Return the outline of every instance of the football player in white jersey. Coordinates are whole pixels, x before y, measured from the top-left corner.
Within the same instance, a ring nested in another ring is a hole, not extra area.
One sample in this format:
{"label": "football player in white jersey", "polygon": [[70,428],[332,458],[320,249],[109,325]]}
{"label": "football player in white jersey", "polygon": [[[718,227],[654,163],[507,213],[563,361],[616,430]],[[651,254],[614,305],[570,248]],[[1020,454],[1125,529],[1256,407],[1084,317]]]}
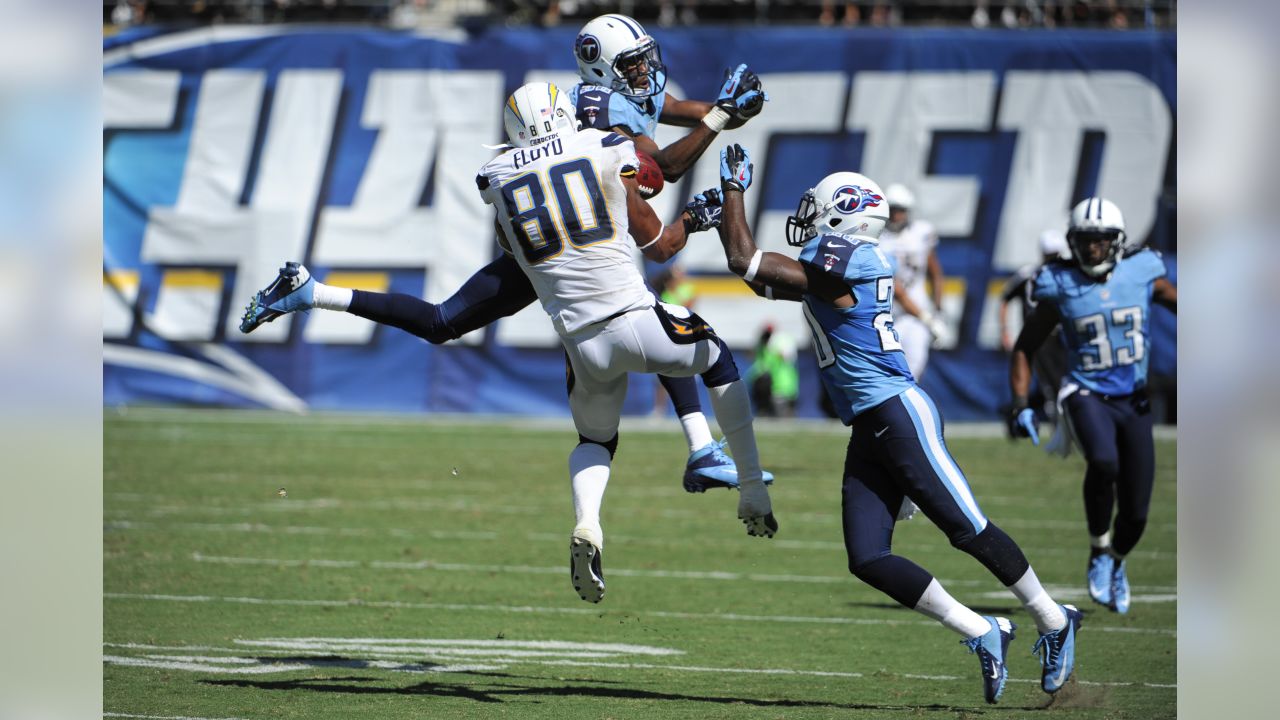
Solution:
{"label": "football player in white jersey", "polygon": [[924,375],[932,342],[945,332],[945,323],[939,315],[942,300],[943,272],[936,254],[938,239],[934,226],[927,221],[910,218],[910,212],[915,203],[914,194],[904,185],[892,184],[884,190],[890,206],[890,218],[880,238],[881,250],[896,260],[894,316],[897,320],[895,324],[911,372],[918,383]]}
{"label": "football player in white jersey", "polygon": [[738,514],[750,535],[771,537],[777,529],[756,448],[748,393],[727,347],[701,319],[684,308],[656,302],[632,258],[637,245],[648,259],[663,263],[684,247],[689,229],[683,222],[665,226],[640,194],[635,175],[638,164],[634,143],[622,134],[582,128],[568,96],[550,83],[530,83],[518,89],[508,101],[503,115],[511,148],[482,167],[476,179],[483,199],[496,207],[499,240],[527,275],[564,344],[569,361],[569,402],[580,442],[569,456],[576,520],[570,543],[572,583],[584,601],[600,602],[605,589],[600,555],[604,542],[599,513],[618,439],[618,425],[630,372],[703,377],[717,417],[737,461],[740,491]]}

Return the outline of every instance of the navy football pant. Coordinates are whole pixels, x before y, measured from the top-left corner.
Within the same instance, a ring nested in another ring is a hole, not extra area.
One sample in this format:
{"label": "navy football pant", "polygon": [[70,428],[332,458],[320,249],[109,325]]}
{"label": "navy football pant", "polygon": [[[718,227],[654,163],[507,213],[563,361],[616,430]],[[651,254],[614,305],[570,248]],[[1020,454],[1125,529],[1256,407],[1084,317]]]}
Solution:
{"label": "navy football pant", "polygon": [[953,546],[975,557],[1006,586],[1016,583],[1030,566],[1016,543],[982,514],[964,476],[947,451],[943,437],[942,419],[928,395],[915,386],[854,418],[845,462],[842,498],[844,536],[850,572],[908,608],[914,608],[933,577],[913,562],[891,553],[892,532],[904,497],[908,497],[945,533]]}
{"label": "navy football pant", "polygon": [[1117,555],[1126,555],[1136,546],[1146,526],[1154,482],[1154,458],[1153,423],[1148,400],[1144,393],[1110,398],[1081,390],[1070,395],[1065,402],[1072,429],[1083,451],[1087,464],[1084,486],[1084,501],[1089,534],[1096,536],[1106,533],[1112,524],[1113,509],[1115,513],[1112,546]]}
{"label": "navy football pant", "polygon": [[[516,313],[537,300],[536,293],[524,272],[512,257],[503,254],[469,278],[456,292],[442,303],[430,303],[416,297],[399,293],[383,293],[355,290],[348,312],[376,322],[398,328],[435,344],[442,344]],[[666,390],[679,416],[702,411],[695,378],[658,377]]]}

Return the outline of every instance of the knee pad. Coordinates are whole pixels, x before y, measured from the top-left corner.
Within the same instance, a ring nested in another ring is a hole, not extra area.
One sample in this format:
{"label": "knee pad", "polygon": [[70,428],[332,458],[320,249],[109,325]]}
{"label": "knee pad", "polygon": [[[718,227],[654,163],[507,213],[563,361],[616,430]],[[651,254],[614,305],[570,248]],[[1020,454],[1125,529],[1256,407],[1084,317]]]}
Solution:
{"label": "knee pad", "polygon": [[712,336],[719,349],[720,354],[716,361],[708,370],[701,374],[704,384],[709,388],[723,386],[738,380],[740,376],[730,350],[718,336]]}
{"label": "knee pad", "polygon": [[579,435],[579,445],[584,444],[596,444],[606,449],[609,453],[611,461],[614,457],[618,446],[619,436],[617,433],[608,441],[602,442],[591,440],[580,434]]}

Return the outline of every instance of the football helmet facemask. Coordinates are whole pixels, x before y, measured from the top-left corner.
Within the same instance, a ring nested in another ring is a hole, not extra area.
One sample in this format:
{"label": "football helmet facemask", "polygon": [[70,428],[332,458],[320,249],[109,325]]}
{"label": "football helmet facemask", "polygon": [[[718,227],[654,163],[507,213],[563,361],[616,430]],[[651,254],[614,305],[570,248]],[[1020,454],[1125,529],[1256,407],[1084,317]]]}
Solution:
{"label": "football helmet facemask", "polygon": [[575,42],[575,56],[582,79],[588,84],[608,87],[615,92],[634,98],[642,99],[656,96],[665,91],[666,73],[657,41],[647,34],[642,26],[632,18],[617,14],[608,14],[593,19],[582,28]]}
{"label": "football helmet facemask", "polygon": [[876,242],[888,219],[890,206],[877,183],[860,174],[851,172],[838,172],[827,176],[814,187],[802,194],[796,213],[787,219],[786,230],[788,243],[793,246],[803,246],[810,240],[822,234],[836,233]]}
{"label": "football helmet facemask", "polygon": [[[1114,203],[1099,197],[1092,197],[1078,203],[1071,211],[1067,239],[1073,259],[1082,272],[1091,277],[1102,277],[1111,271],[1119,259],[1126,238],[1124,219],[1119,209]],[[1100,257],[1092,257],[1088,246],[1097,242],[1105,242],[1105,249]]]}

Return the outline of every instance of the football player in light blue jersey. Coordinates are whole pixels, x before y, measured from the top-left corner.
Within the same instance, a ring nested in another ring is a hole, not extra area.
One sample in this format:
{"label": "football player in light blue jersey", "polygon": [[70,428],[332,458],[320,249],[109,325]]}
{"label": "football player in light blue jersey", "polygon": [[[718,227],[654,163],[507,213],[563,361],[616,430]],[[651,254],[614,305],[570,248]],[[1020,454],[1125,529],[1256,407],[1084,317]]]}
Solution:
{"label": "football player in light blue jersey", "polygon": [[1082,201],[1072,210],[1068,238],[1073,260],[1047,264],[1034,279],[1033,298],[1038,304],[1018,337],[1011,360],[1010,385],[1014,400],[1009,429],[1017,436],[1028,436],[1038,444],[1035,414],[1026,404],[1031,379],[1030,358],[1060,323],[1068,354],[1069,370],[1059,394],[1072,433],[1088,464],[1084,481],[1085,512],[1092,544],[1086,579],[1092,599],[1121,614],[1129,611],[1130,594],[1125,561],[1145,530],[1154,481],[1153,421],[1146,389],[1149,348],[1150,307],[1152,299],[1176,313],[1177,289],[1166,277],[1165,265],[1157,252],[1145,248],[1122,257],[1125,238],[1123,215],[1111,201],[1095,197]]}
{"label": "football player in light blue jersey", "polygon": [[843,471],[842,505],[844,536],[850,572],[866,583],[961,635],[965,644],[980,657],[986,701],[996,703],[1007,679],[1005,656],[1016,627],[1006,618],[982,616],[955,600],[928,571],[891,551],[892,532],[907,499],[916,504],[948,537],[952,545],[977,559],[1023,603],[1034,619],[1040,636],[1034,648],[1041,653],[1043,690],[1054,694],[1068,679],[1073,671],[1076,634],[1083,616],[1076,608],[1057,604],[1044,589],[1018,545],[984,515],[944,441],[942,419],[929,396],[916,385],[907,365],[892,319],[894,265],[878,247],[878,238],[888,218],[888,204],[878,185],[862,175],[845,171],[829,175],[802,196],[797,211],[787,222],[788,243],[803,247],[799,259],[758,250],[744,216],[742,194],[754,169],[746,152],[735,144],[721,154],[722,221],[719,230],[729,267],[765,298],[801,300],[811,327],[824,385],[844,422],[852,428]]}
{"label": "football player in light blue jersey", "polygon": [[[722,130],[739,127],[762,110],[767,97],[757,76],[743,64],[728,72],[715,103],[678,99],[665,92],[666,74],[657,42],[633,18],[612,13],[594,19],[585,25],[575,41],[574,52],[583,82],[568,93],[583,127],[611,130],[632,139],[637,150],[653,157],[668,182],[680,179]],[[343,311],[409,332],[434,344],[442,344],[518,312],[538,299],[531,284],[512,257],[504,253],[471,276],[452,296],[436,304],[411,295],[336,288],[338,300],[333,305],[313,304],[311,285],[297,282],[298,272],[285,265],[276,279],[250,302],[239,329],[246,333],[285,314],[317,307]],[[681,481],[686,491],[695,493],[714,488],[738,488],[736,465],[713,438],[693,379],[660,376],[684,431],[690,452]],[[652,138],[658,123],[694,128],[688,135],[661,149]],[[690,214],[685,214],[687,230],[704,229]],[[331,297],[327,285],[315,284],[322,297]],[[702,212],[718,213],[718,206],[702,205]],[[766,471],[765,482],[770,484],[774,476]]]}

